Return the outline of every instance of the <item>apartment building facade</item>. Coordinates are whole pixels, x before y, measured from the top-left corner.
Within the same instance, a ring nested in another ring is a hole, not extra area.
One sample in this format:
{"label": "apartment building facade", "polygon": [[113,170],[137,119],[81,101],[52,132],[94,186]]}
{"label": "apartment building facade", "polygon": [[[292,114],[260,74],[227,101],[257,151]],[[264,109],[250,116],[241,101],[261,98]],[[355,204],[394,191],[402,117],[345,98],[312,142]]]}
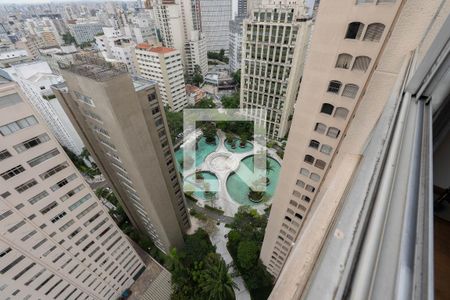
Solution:
{"label": "apartment building facade", "polygon": [[[260,257],[268,270],[278,280],[272,299],[298,297],[303,292],[327,233],[349,184],[355,179],[353,175],[366,150],[374,129],[389,99],[397,97],[403,83],[412,52],[423,41],[427,41],[427,48],[445,18],[437,15],[440,10],[445,10],[444,17],[449,13],[449,2],[397,1],[337,1],[321,0],[313,35],[284,158],[279,184],[276,191]],[[336,239],[347,238],[341,229],[332,232]],[[391,293],[390,288],[378,289],[376,293]],[[385,276],[383,281],[392,283],[396,280]],[[390,242],[392,246],[398,242],[399,238]],[[292,276],[292,270],[298,271],[297,276]],[[390,277],[396,272],[391,272]]]}
{"label": "apartment building facade", "polygon": [[38,111],[45,122],[47,126],[60,144],[77,155],[81,154],[84,146],[79,136],[51,90],[51,85],[56,84],[63,81],[61,76],[53,74],[47,62],[37,61],[29,63],[13,65],[11,68],[3,69],[14,81],[18,83],[34,108]]}
{"label": "apartment building facade", "polygon": [[228,53],[230,70],[234,72],[241,68],[242,43],[243,27],[243,23],[244,17],[238,16],[234,20],[230,21],[229,49]]}
{"label": "apartment building facade", "polygon": [[200,0],[201,22],[202,31],[205,37],[207,51],[214,51],[218,52],[223,49],[227,54],[229,47],[229,23],[232,19],[232,4],[231,0],[216,1],[214,0]]}
{"label": "apartment building facade", "polygon": [[38,114],[29,103],[17,84],[0,77],[0,258],[0,299],[115,299],[134,282],[146,266],[126,238],[70,160]]}
{"label": "apartment building facade", "polygon": [[186,99],[184,75],[181,56],[180,52],[173,48],[161,47],[153,47],[148,44],[138,44],[135,51],[137,68],[139,69],[139,74],[144,78],[152,80],[158,83],[160,93],[163,104],[173,111],[180,111],[188,104]]}
{"label": "apartment building facade", "polygon": [[[241,106],[247,115],[266,122],[267,138],[272,139],[279,139],[284,138],[289,129],[290,123],[302,75],[311,25],[310,21],[305,15],[306,11],[303,4],[293,4],[276,5],[268,4],[253,10],[251,16],[244,20],[241,56]],[[255,115],[254,110],[267,109],[265,120],[260,116]]]}
{"label": "apartment building facade", "polygon": [[135,227],[154,241],[155,245],[165,252],[172,248],[183,245],[183,232],[191,226],[180,184],[180,179],[175,167],[174,154],[166,121],[156,82],[130,76],[123,67],[111,67],[98,57],[84,57],[83,60],[61,70],[67,86],[54,86],[55,93],[95,161],[117,195],[125,211]]}

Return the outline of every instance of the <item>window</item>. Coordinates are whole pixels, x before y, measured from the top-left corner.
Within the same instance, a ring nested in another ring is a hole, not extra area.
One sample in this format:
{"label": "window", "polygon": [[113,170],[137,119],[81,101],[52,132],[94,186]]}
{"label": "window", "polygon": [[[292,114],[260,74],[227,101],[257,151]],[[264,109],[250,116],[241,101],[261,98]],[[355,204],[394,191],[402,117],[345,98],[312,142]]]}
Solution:
{"label": "window", "polygon": [[302,200],[306,202],[310,202],[310,198],[308,196],[304,195],[301,197]]}
{"label": "window", "polygon": [[32,179],[22,184],[15,188],[17,192],[21,193],[34,186],[35,185],[37,185],[37,181],[34,179]]}
{"label": "window", "polygon": [[314,130],[319,133],[324,134],[327,128],[327,126],[325,124],[321,123],[316,123],[315,128]]}
{"label": "window", "polygon": [[312,180],[317,182],[320,181],[320,177],[321,178],[318,174],[314,173],[311,173],[310,178]]}
{"label": "window", "polygon": [[66,162],[59,164],[56,166],[43,173],[39,175],[41,179],[45,180],[46,179],[63,170],[68,167],[68,163]]}
{"label": "window", "polygon": [[316,167],[322,170],[325,168],[326,164],[325,162],[319,159],[317,159],[315,163],[315,167]]}
{"label": "window", "polygon": [[53,201],[42,209],[39,211],[44,215],[50,211],[57,206],[58,206],[57,202],[55,201]]}
{"label": "window", "polygon": [[52,191],[55,191],[64,186],[78,177],[77,176],[76,174],[71,174],[71,175],[63,179],[54,185],[50,187]]}
{"label": "window", "polygon": [[27,162],[31,167],[33,167],[55,156],[59,154],[60,153],[58,149],[55,148],[51,150],[32,159]]}
{"label": "window", "polygon": [[66,193],[66,194],[60,197],[60,200],[64,202],[65,201],[77,193],[85,188],[86,187],[82,184],[80,185]]}
{"label": "window", "polygon": [[296,183],[296,185],[302,188],[306,185],[305,184],[303,181],[299,180],[297,180]]}
{"label": "window", "polygon": [[338,68],[349,69],[352,60],[352,56],[350,54],[342,53],[344,54],[339,54],[335,67]]}
{"label": "window", "polygon": [[345,37],[347,39],[359,39],[362,33],[364,26],[364,24],[359,22],[353,22],[349,24],[347,30]]}
{"label": "window", "polygon": [[374,0],[357,0],[357,4],[372,3],[373,3]]}
{"label": "window", "polygon": [[309,192],[313,193],[315,191],[315,187],[312,186],[308,184],[307,186],[306,184],[305,190],[307,190]]}
{"label": "window", "polygon": [[318,149],[320,145],[320,144],[318,141],[314,140],[310,140],[309,147],[316,149]]}
{"label": "window", "polygon": [[19,103],[23,101],[22,100],[20,96],[16,93],[8,95],[7,95],[0,97],[0,108],[3,108],[11,106]]}
{"label": "window", "polygon": [[386,26],[380,23],[372,23],[367,26],[367,29],[363,40],[366,41],[371,41],[376,42],[380,41],[381,38],[385,27]]}
{"label": "window", "polygon": [[330,155],[333,149],[331,146],[324,144],[321,147],[320,152],[321,152],[325,154]]}
{"label": "window", "polygon": [[45,133],[25,141],[21,143],[14,146],[14,149],[19,153],[20,153],[34,147],[38,145],[46,142],[50,140],[50,137]]}
{"label": "window", "polygon": [[309,176],[309,172],[310,174],[309,170],[308,170],[305,168],[301,168],[300,170],[300,174],[305,176]]}
{"label": "window", "polygon": [[334,127],[331,127],[328,129],[327,136],[334,138],[337,138],[339,136],[340,132],[340,130]]}
{"label": "window", "polygon": [[4,160],[12,156],[9,151],[5,149],[5,150],[0,151],[0,161]]}
{"label": "window", "polygon": [[313,156],[309,155],[305,155],[304,160],[305,162],[309,164],[313,164],[315,159],[314,158]]}
{"label": "window", "polygon": [[1,174],[0,175],[5,180],[7,180],[25,171],[25,170],[22,165],[19,165],[11,169],[6,171]]}
{"label": "window", "polygon": [[92,195],[90,194],[88,194],[86,195],[79,200],[73,204],[69,206],[69,210],[72,211],[81,205],[85,202],[92,198]]}
{"label": "window", "polygon": [[322,103],[321,111],[319,112],[330,115],[333,113],[334,107],[334,106],[328,103],[324,103],[323,105]]}
{"label": "window", "polygon": [[0,126],[0,133],[4,136],[10,135],[11,134],[22,129],[32,126],[38,123],[38,122],[34,116],[31,116],[24,118],[7,124],[2,126]]}
{"label": "window", "polygon": [[371,58],[370,58],[366,56],[357,56],[353,65],[352,70],[363,71],[363,72],[367,71],[371,61]]}
{"label": "window", "polygon": [[344,119],[344,120],[346,119],[349,112],[348,109],[341,107],[337,107],[339,108],[336,108],[334,116],[335,118]]}
{"label": "window", "polygon": [[1,270],[0,269],[0,274],[4,274],[9,270],[19,263],[20,262],[26,257],[22,255],[20,256],[13,261],[8,265]]}
{"label": "window", "polygon": [[329,85],[327,89],[327,92],[338,94],[340,89],[342,85],[343,84],[339,81],[333,80],[329,82]]}
{"label": "window", "polygon": [[11,195],[11,193],[7,191],[3,193],[0,195],[3,199],[5,199]]}
{"label": "window", "polygon": [[48,192],[44,191],[43,191],[29,199],[28,200],[29,203],[31,204],[35,204],[35,203],[49,195]]}
{"label": "window", "polygon": [[63,211],[57,215],[50,220],[53,223],[55,223],[64,217],[67,213],[64,211]]}
{"label": "window", "polygon": [[90,106],[95,107],[94,103],[91,97],[86,96],[76,91],[74,91],[74,93],[76,97],[79,101],[89,105]]}
{"label": "window", "polygon": [[359,88],[357,85],[353,84],[346,84],[342,94],[342,96],[354,99],[355,98]]}

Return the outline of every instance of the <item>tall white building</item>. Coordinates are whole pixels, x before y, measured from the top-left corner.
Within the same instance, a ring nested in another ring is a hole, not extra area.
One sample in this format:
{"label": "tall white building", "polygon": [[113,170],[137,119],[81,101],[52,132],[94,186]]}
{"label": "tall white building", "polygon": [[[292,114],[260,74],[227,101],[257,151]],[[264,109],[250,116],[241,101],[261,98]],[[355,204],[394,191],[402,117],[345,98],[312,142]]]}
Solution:
{"label": "tall white building", "polygon": [[145,267],[143,262],[126,237],[116,225],[106,210],[71,162],[42,120],[27,101],[17,85],[0,77],[0,252],[0,299],[117,299],[125,289],[129,288]]}
{"label": "tall white building", "polygon": [[205,36],[207,48],[207,51],[217,51],[224,50],[227,54],[229,47],[229,23],[232,19],[232,0],[200,0],[202,31]]}
{"label": "tall white building", "polygon": [[172,1],[163,1],[155,6],[155,13],[160,31],[162,42],[165,47],[174,48],[180,51],[186,73],[192,75],[198,65],[203,76],[208,72],[207,61],[207,41],[204,35],[200,29],[199,16],[199,10],[197,5],[178,0]]}
{"label": "tall white building", "polygon": [[243,21],[244,17],[237,16],[234,20],[230,21],[229,28],[230,32],[229,37],[229,48],[228,52],[230,71],[234,72],[241,68],[241,61],[242,43]]}
{"label": "tall white building", "polygon": [[133,62],[134,55],[134,51],[136,44],[131,38],[125,35],[118,29],[110,27],[103,27],[103,35],[97,36],[95,38],[97,48],[101,52],[103,56],[107,61],[114,62],[118,62],[122,63],[126,65],[129,72],[134,75],[138,73]]}
{"label": "tall white building", "polygon": [[[302,4],[273,5],[268,4],[252,11],[250,18],[244,20],[243,26],[244,28],[242,48],[241,93],[241,106],[247,114],[257,119],[265,118],[266,123],[267,137],[271,139],[282,139],[288,131],[301,79],[310,31],[311,23],[309,19],[305,18],[306,10]],[[266,116],[254,116],[253,109],[266,109]]]}
{"label": "tall white building", "polygon": [[157,82],[159,87],[161,97],[163,104],[168,106],[171,110],[180,111],[188,104],[187,101],[185,89],[185,84],[180,52],[176,49],[163,47],[152,47],[147,44],[139,44],[136,49],[136,60],[140,75],[146,79],[150,79]]}
{"label": "tall white building", "polygon": [[48,64],[44,62],[39,61],[37,62],[15,65],[5,70],[12,79],[18,83],[31,103],[41,115],[52,133],[56,138],[60,144],[67,148],[76,154],[80,154],[84,147],[83,143],[72,124],[55,97],[50,87],[51,85],[59,83],[63,81],[62,77],[57,75],[53,74]]}

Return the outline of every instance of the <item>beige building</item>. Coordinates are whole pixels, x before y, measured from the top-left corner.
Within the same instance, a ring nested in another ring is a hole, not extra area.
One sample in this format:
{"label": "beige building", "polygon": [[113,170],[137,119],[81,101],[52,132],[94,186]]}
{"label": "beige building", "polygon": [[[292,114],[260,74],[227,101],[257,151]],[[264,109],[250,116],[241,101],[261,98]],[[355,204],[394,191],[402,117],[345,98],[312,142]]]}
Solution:
{"label": "beige building", "polygon": [[101,202],[97,198],[38,114],[27,100],[18,86],[0,76],[0,299],[115,299],[134,282],[144,269],[144,264],[126,237],[116,225]]}
{"label": "beige building", "polygon": [[175,167],[173,150],[160,96],[155,82],[138,78],[131,78],[124,68],[112,67],[97,57],[85,57],[81,60],[61,71],[62,75],[66,82],[67,87],[55,87],[55,93],[82,138],[84,143],[120,200],[127,214],[138,229],[149,236],[162,251],[167,252],[170,248],[183,245],[183,232],[191,226],[180,184],[180,179]]}
{"label": "beige building", "polygon": [[[321,0],[320,4],[293,119],[278,185],[275,195],[260,257],[270,273],[278,280],[270,299],[299,299],[304,292],[315,265],[319,263],[319,253],[326,250],[325,237],[329,232],[337,242],[353,236],[356,225],[347,231],[338,226],[334,231],[330,231],[351,183],[359,179],[354,175],[366,156],[372,138],[376,137],[374,130],[384,112],[394,110],[395,106],[387,105],[388,101],[402,95],[403,84],[413,75],[408,73],[420,64],[424,56],[449,13],[449,1],[389,0],[358,1],[350,0],[343,1]],[[392,299],[392,286],[387,286],[395,281],[395,270],[384,274],[384,286],[378,285],[373,291],[378,297],[362,296],[353,299]],[[365,191],[356,195],[362,198],[353,206],[353,218],[363,214],[356,209],[364,201]],[[336,250],[334,260],[328,264],[342,273],[347,262],[338,263]],[[397,247],[402,233],[397,232],[389,243],[391,247]],[[322,280],[322,286],[318,291],[334,287],[330,280]],[[401,228],[401,213],[395,220],[391,228]],[[384,144],[389,139],[381,139],[371,147]],[[398,266],[384,260],[385,266]],[[382,243],[373,243],[373,250]],[[371,283],[368,275],[365,282]],[[402,196],[394,200],[399,202]]]}
{"label": "beige building", "polygon": [[177,111],[181,111],[188,103],[186,98],[184,77],[182,59],[179,51],[173,48],[161,47],[153,47],[147,43],[137,44],[135,52],[136,59],[136,63],[140,76],[158,83],[161,98],[164,105],[169,107],[170,110]]}
{"label": "beige building", "polygon": [[[281,5],[265,4],[254,10],[250,17],[243,22],[243,29],[241,59],[241,87],[240,91],[241,105],[247,115],[257,119],[265,118],[267,137],[271,139],[283,139],[288,131],[303,71],[303,67],[311,24],[309,19],[305,16],[306,11],[303,4],[285,4]],[[266,116],[255,115],[255,110],[266,109]]]}

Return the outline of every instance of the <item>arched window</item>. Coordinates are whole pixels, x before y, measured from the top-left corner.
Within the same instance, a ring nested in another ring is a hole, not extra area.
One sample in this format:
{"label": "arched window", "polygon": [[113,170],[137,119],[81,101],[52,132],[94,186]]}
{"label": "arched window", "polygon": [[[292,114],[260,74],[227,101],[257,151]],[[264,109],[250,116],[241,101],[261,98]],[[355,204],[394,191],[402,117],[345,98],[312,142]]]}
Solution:
{"label": "arched window", "polygon": [[350,98],[355,98],[359,88],[357,85],[353,84],[346,84],[342,93],[342,96]]}
{"label": "arched window", "polygon": [[321,111],[319,112],[330,115],[333,113],[334,107],[334,106],[328,103],[324,103],[322,106]]}
{"label": "arched window", "polygon": [[315,187],[312,186],[308,184],[307,186],[306,184],[305,190],[307,190],[307,191],[312,193],[315,192]]}
{"label": "arched window", "polygon": [[318,141],[314,140],[310,140],[309,147],[316,149],[318,149],[320,145],[320,144]]}
{"label": "arched window", "polygon": [[310,173],[309,170],[308,170],[305,168],[301,168],[300,170],[300,174],[305,176],[308,177]]}
{"label": "arched window", "polygon": [[333,149],[331,146],[324,144],[322,144],[320,151],[321,152],[328,155],[331,154],[331,153]]}
{"label": "arched window", "polygon": [[344,120],[346,119],[349,112],[348,109],[341,107],[337,107],[339,108],[336,108],[334,116],[335,118],[344,119]]}
{"label": "arched window", "polygon": [[296,183],[296,185],[302,188],[304,188],[305,184],[303,181],[299,180],[297,180]]}
{"label": "arched window", "polygon": [[366,32],[364,36],[364,41],[372,41],[376,42],[380,41],[381,38],[385,27],[385,25],[380,23],[373,23],[368,25]]}
{"label": "arched window", "polygon": [[342,84],[340,81],[332,80],[332,82],[331,80],[327,89],[327,92],[338,94],[340,89],[341,88]]}
{"label": "arched window", "polygon": [[355,61],[353,65],[352,70],[363,71],[363,72],[367,71],[371,61],[371,58],[370,58],[366,56],[359,56],[355,58]]}
{"label": "arched window", "polygon": [[320,177],[321,178],[318,174],[314,173],[311,173],[310,178],[312,180],[317,182],[320,181]]}
{"label": "arched window", "polygon": [[341,54],[339,54],[335,67],[338,68],[349,69],[350,67],[351,62],[353,57],[349,54],[343,53]]}
{"label": "arched window", "polygon": [[345,37],[347,39],[359,39],[362,33],[364,26],[364,24],[360,22],[353,22],[349,24],[347,30]]}
{"label": "arched window", "polygon": [[305,155],[304,160],[305,162],[309,164],[313,164],[315,159],[314,158],[313,156],[309,155]]}
{"label": "arched window", "polygon": [[322,134],[325,133],[327,126],[325,124],[321,123],[316,123],[315,129],[313,129],[317,132]]}
{"label": "arched window", "polygon": [[338,138],[339,134],[340,134],[340,130],[334,127],[331,127],[328,129],[327,136],[334,138]]}
{"label": "arched window", "polygon": [[316,167],[322,170],[325,168],[326,164],[325,162],[319,159],[317,159],[315,163],[315,167]]}

